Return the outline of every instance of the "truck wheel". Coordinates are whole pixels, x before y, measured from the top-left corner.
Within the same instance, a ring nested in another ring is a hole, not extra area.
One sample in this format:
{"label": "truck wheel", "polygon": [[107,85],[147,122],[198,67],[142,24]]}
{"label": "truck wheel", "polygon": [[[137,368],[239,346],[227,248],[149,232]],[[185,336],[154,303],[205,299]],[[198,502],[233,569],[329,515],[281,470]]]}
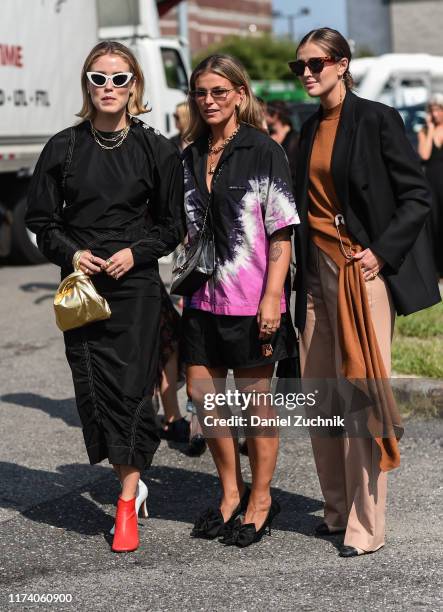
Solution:
{"label": "truck wheel", "polygon": [[40,264],[47,261],[37,247],[35,235],[27,229],[25,225],[26,197],[22,197],[17,203],[13,209],[12,240],[12,245],[10,261],[17,264]]}

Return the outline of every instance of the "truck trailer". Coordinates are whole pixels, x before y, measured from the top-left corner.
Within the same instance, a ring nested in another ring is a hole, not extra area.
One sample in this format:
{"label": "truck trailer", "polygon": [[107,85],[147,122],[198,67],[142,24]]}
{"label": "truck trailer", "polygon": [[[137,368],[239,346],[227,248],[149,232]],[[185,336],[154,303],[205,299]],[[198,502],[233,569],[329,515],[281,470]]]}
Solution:
{"label": "truck trailer", "polygon": [[42,148],[53,134],[80,121],[76,115],[81,107],[80,75],[84,60],[91,49],[98,41],[107,39],[118,40],[130,47],[141,64],[146,80],[146,100],[152,111],[139,118],[169,137],[175,132],[173,117],[176,104],[186,97],[189,70],[186,41],[160,37],[156,2],[152,0],[2,0],[2,17],[0,21],[0,257],[22,264],[40,263],[45,260],[37,248],[34,235],[26,229],[24,222],[28,184]]}

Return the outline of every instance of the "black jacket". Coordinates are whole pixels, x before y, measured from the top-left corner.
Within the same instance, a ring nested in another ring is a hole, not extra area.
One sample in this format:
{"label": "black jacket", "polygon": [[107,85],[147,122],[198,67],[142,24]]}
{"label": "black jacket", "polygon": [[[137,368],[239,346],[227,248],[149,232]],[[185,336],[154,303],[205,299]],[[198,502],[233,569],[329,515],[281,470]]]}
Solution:
{"label": "black jacket", "polygon": [[[406,137],[402,119],[395,109],[379,103],[359,98],[349,91],[344,100],[332,156],[331,168],[335,187],[349,232],[363,248],[369,248],[386,261],[382,273],[391,291],[397,314],[406,315],[430,306],[440,301],[437,277],[424,226],[431,204],[431,195],[417,156]],[[296,201],[301,223],[296,229],[295,245],[297,264],[297,271],[294,286],[296,290],[295,323],[302,331],[305,325],[307,296],[306,277],[309,233],[308,222],[308,192],[310,159],[314,138],[322,113],[321,108],[306,121],[301,130],[296,178]]]}

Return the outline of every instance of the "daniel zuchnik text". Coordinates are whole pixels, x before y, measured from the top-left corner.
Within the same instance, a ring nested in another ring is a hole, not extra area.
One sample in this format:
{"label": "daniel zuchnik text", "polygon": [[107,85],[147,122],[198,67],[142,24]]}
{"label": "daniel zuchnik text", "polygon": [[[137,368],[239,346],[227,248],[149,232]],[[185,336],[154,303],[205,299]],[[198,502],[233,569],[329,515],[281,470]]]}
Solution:
{"label": "daniel zuchnik text", "polygon": [[327,418],[319,417],[307,418],[300,415],[289,415],[285,417],[275,416],[277,417],[260,417],[257,415],[251,415],[249,418],[235,415],[225,418],[219,418],[212,415],[206,415],[204,418],[204,425],[208,427],[302,427],[344,427],[344,418],[337,416]]}

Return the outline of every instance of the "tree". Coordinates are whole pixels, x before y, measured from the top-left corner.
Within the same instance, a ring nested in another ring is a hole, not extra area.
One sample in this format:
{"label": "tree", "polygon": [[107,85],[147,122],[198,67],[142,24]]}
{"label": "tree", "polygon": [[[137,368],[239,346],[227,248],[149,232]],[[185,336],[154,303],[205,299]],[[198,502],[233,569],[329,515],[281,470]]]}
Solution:
{"label": "tree", "polygon": [[295,58],[296,45],[288,39],[276,38],[269,35],[259,36],[228,36],[221,42],[210,46],[193,57],[193,63],[194,67],[207,56],[217,52],[231,55],[239,59],[243,64],[252,80],[293,80],[294,76],[288,66],[288,61]]}

